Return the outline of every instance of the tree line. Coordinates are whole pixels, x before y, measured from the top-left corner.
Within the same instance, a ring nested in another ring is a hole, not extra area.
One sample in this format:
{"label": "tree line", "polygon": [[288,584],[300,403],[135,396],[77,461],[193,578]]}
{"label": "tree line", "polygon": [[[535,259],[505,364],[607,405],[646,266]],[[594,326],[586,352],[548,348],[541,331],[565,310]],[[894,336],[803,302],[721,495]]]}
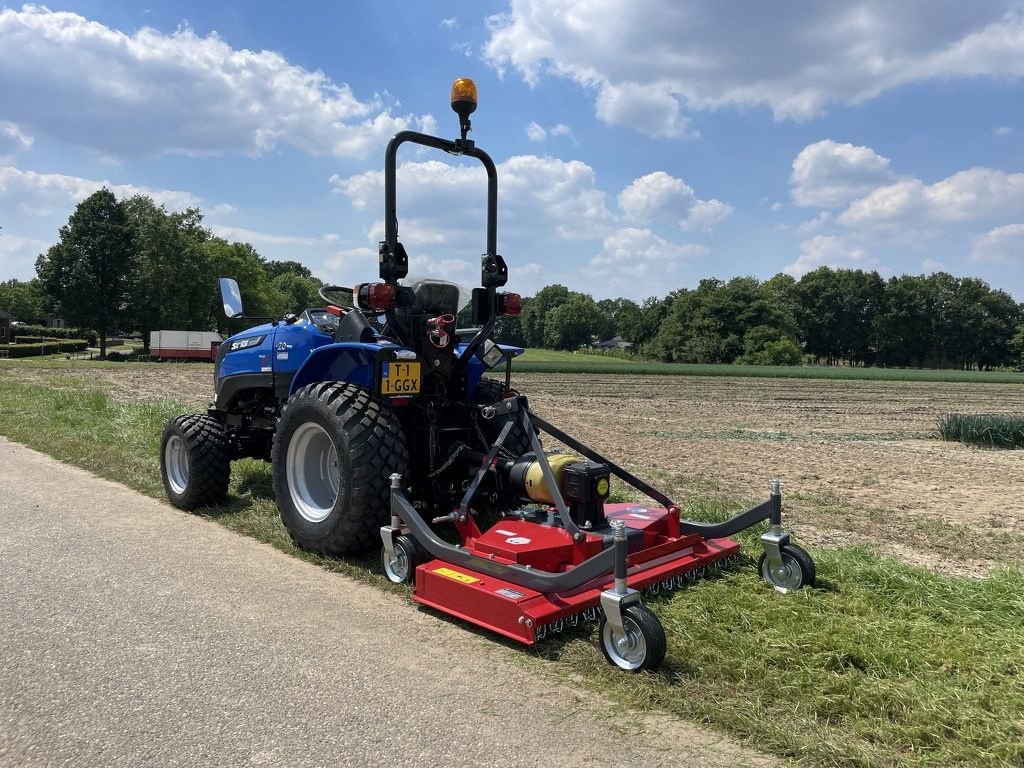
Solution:
{"label": "tree line", "polygon": [[[561,285],[551,285],[524,299],[521,315],[498,318],[495,337],[501,342],[530,347],[573,350],[616,336],[631,344],[630,353],[644,358],[678,362],[794,365],[806,361],[822,364],[983,369],[1024,366],[1024,305],[977,278],[939,273],[882,278],[877,272],[821,267],[797,279],[782,273],[763,281],[750,277],[701,280],[698,286],[638,302],[624,298],[598,300]],[[300,262],[265,260],[249,243],[231,242],[211,234],[198,207],[171,213],[144,194],[120,200],[104,188],[80,203],[60,231],[58,242],[37,258],[35,280],[0,282],[0,306],[23,322],[37,323],[49,312],[79,327],[96,329],[104,355],[107,334],[115,330],[142,333],[146,342],[152,329],[228,330],[215,280],[224,274],[237,278],[249,315],[276,317],[322,303],[316,293],[322,283]]]}
{"label": "tree line", "polygon": [[753,277],[701,280],[697,288],[675,290],[663,298],[651,297],[640,303],[624,298],[599,300],[559,285],[548,286],[527,300],[518,318],[504,318],[499,330],[501,341],[526,346],[568,350],[617,335],[632,345],[631,354],[667,362],[795,365],[805,361],[833,365],[986,369],[1024,366],[1024,305],[975,277],[958,277],[942,272],[926,275],[903,275],[885,280],[875,271],[820,267],[797,280],[783,272],[763,282]]}
{"label": "tree line", "polygon": [[0,305],[22,322],[39,323],[46,314],[57,315],[76,327],[97,330],[101,357],[106,355],[106,337],[113,331],[140,332],[147,346],[150,330],[184,329],[229,331],[219,298],[217,278],[224,275],[237,277],[248,314],[272,317],[321,303],[316,293],[322,283],[303,265],[294,261],[267,261],[249,243],[229,242],[204,227],[202,213],[197,207],[171,213],[147,196],[139,195],[119,200],[105,187],[80,203],[60,231],[58,242],[37,258],[35,280],[0,282]]}

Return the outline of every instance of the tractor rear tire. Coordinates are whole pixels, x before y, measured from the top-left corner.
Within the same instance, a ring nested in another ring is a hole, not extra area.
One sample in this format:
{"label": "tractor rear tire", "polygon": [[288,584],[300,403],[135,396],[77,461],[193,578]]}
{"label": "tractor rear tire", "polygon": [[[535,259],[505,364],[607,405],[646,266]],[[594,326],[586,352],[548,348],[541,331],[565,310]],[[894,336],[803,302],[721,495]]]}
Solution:
{"label": "tractor rear tire", "polygon": [[161,475],[165,491],[172,505],[180,509],[188,511],[222,502],[226,498],[230,476],[230,458],[228,437],[224,425],[212,416],[195,414],[178,416],[168,422],[162,434],[160,450]]}
{"label": "tractor rear tire", "polygon": [[274,439],[272,458],[274,496],[284,524],[295,543],[303,549],[331,556],[359,554],[380,543],[380,527],[390,520],[390,475],[407,473],[408,451],[400,423],[390,405],[373,399],[368,391],[355,385],[336,382],[311,384],[295,392],[283,408]]}
{"label": "tractor rear tire", "polygon": [[[477,405],[491,405],[502,401],[505,390],[503,382],[494,379],[482,378],[479,382],[472,399],[473,403]],[[521,425],[517,423],[511,430],[504,443],[503,448],[510,457],[516,458],[533,450],[529,435],[523,430]],[[498,436],[507,421],[520,419],[519,413],[511,415],[497,415],[493,419],[480,421],[482,431],[487,439],[492,443]]]}

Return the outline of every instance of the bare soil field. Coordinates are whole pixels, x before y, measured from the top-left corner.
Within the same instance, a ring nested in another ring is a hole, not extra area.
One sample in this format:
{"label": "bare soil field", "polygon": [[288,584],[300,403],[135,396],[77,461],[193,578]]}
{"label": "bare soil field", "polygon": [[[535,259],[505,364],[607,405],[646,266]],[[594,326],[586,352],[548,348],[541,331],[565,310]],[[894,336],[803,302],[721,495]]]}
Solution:
{"label": "bare soil field", "polygon": [[[529,396],[532,408],[540,415],[685,503],[688,499],[710,497],[739,504],[764,499],[770,478],[783,479],[785,506],[795,533],[813,545],[858,544],[947,572],[982,575],[998,563],[1024,564],[1024,451],[989,451],[937,440],[936,421],[942,413],[1024,413],[1024,388],[1018,385],[669,376],[517,374],[513,385]],[[85,377],[123,401],[168,399],[203,409],[212,397],[212,366],[166,364],[117,368],[23,368],[9,370],[15,376],[53,382],[67,376]]]}

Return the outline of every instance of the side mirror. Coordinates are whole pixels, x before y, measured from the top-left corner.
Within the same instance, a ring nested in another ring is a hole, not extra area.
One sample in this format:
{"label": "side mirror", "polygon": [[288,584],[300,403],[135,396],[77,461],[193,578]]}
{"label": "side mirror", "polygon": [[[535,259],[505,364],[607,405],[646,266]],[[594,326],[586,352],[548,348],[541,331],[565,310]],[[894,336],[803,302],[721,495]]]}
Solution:
{"label": "side mirror", "polygon": [[236,280],[232,278],[222,277],[219,281],[221,296],[225,315],[229,318],[236,318],[243,316],[243,306],[240,291]]}

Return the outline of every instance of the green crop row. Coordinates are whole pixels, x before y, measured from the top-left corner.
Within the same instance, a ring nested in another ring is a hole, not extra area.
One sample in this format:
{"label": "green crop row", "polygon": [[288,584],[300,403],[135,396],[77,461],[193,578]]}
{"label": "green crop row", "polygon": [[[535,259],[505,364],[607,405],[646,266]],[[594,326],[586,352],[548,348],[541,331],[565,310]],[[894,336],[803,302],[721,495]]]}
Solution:
{"label": "green crop row", "polygon": [[1005,449],[1017,449],[1024,448],[1024,416],[1000,414],[963,414],[951,413],[940,417],[938,427],[941,438],[948,441],[957,441],[981,447]]}

